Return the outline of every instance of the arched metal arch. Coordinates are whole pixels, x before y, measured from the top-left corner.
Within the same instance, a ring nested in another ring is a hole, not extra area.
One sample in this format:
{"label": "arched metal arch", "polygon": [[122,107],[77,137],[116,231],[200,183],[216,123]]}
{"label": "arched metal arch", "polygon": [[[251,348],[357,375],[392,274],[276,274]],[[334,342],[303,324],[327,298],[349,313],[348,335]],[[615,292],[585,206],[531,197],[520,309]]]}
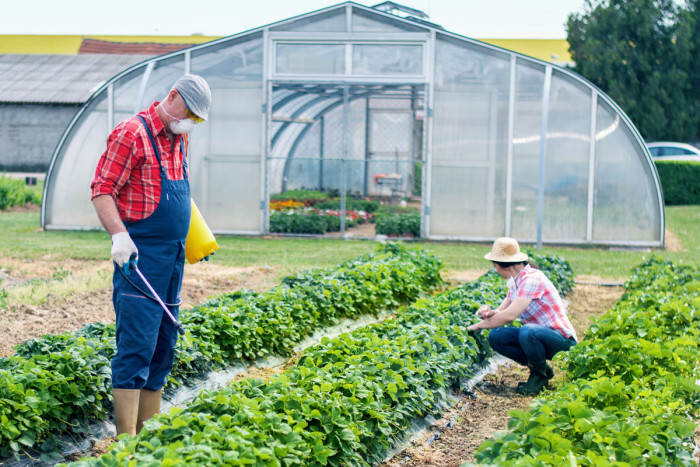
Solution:
{"label": "arched metal arch", "polygon": [[[306,123],[294,140],[290,148],[284,165],[282,183],[282,191],[286,191],[287,180],[290,168],[290,163],[294,156],[299,145],[307,133],[320,118],[337,108],[343,104],[343,99],[340,95],[336,101],[331,103],[319,111],[313,118],[313,122]],[[378,96],[387,92],[398,89],[403,87],[410,86],[411,98],[415,99],[415,85],[398,84],[396,85],[380,85],[381,91],[374,87],[352,94],[349,98],[349,102],[356,100],[365,99],[374,96]],[[284,129],[285,131],[289,126],[289,122],[284,122],[288,124],[280,127],[273,137],[271,147],[273,147]],[[300,116],[302,112],[311,106],[311,103],[307,103],[295,112],[291,117],[294,118]],[[328,96],[322,96],[312,101],[316,103],[329,98]],[[342,89],[341,85],[336,85],[339,93]]]}

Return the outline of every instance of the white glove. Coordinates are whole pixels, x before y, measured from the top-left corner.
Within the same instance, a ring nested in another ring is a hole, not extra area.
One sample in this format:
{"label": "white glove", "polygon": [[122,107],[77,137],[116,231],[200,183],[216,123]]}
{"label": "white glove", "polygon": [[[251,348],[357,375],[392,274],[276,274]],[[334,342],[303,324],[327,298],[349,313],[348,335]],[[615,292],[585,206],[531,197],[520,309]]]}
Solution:
{"label": "white glove", "polygon": [[111,236],[112,242],[111,256],[119,267],[124,267],[129,261],[131,256],[135,253],[138,257],[138,251],[128,232],[120,232]]}

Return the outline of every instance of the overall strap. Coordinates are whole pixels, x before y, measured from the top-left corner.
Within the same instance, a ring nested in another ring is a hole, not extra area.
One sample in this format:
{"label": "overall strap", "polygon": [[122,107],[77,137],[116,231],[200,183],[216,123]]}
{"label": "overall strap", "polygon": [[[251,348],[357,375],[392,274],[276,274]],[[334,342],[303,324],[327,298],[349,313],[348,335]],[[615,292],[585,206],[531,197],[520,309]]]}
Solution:
{"label": "overall strap", "polygon": [[[152,133],[146,121],[143,116],[137,115],[143,124],[145,128],[155,155],[159,163],[162,172],[165,173],[165,169],[162,163],[159,152]],[[186,181],[188,179],[187,170],[187,158],[185,152],[184,137],[181,136],[180,144],[181,148],[181,153],[183,157],[183,177]]]}
{"label": "overall strap", "polygon": [[160,154],[152,133],[146,121],[143,116],[137,115],[143,124],[147,132],[152,148],[161,168],[161,172],[165,173],[164,167],[161,161]]}
{"label": "overall strap", "polygon": [[187,158],[185,153],[184,136],[181,136],[180,147],[181,145],[181,153],[183,157],[183,177],[186,181],[188,179],[187,166],[188,168]]}

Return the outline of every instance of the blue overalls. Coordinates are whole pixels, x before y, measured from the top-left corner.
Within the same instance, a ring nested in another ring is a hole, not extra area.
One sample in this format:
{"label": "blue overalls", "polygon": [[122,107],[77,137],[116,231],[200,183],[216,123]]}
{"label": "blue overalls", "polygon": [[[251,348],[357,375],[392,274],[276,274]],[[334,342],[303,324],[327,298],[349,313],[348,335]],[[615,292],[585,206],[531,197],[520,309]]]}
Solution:
{"label": "blue overalls", "polygon": [[[121,389],[147,389],[155,391],[164,386],[174,360],[174,351],[178,336],[177,328],[157,302],[146,297],[127,281],[115,265],[113,277],[113,300],[116,316],[116,335],[117,353],[111,362],[113,387]],[[181,149],[183,156],[183,180],[169,180],[152,133],[144,118],[138,115],[144,125],[160,166],[161,184],[161,194],[156,210],[147,218],[132,223],[124,222],[127,230],[138,249],[138,267],[144,276],[165,303],[179,303],[185,257],[185,243],[189,228],[191,205],[184,144],[181,138]],[[148,290],[136,273],[132,273],[129,278],[143,290]],[[178,317],[179,306],[170,306],[173,316]]]}

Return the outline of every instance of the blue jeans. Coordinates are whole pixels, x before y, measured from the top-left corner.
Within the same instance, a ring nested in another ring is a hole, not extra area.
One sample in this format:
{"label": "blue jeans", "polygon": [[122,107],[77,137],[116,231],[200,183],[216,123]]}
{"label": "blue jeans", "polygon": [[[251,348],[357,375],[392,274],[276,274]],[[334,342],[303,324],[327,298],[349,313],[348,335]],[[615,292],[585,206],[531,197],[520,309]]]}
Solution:
{"label": "blue jeans", "polygon": [[574,337],[566,338],[558,332],[544,326],[533,324],[526,324],[519,328],[511,327],[504,327],[492,329],[488,337],[490,345],[498,353],[523,365],[542,363],[553,358],[555,354],[561,351],[568,351],[576,342]]}

